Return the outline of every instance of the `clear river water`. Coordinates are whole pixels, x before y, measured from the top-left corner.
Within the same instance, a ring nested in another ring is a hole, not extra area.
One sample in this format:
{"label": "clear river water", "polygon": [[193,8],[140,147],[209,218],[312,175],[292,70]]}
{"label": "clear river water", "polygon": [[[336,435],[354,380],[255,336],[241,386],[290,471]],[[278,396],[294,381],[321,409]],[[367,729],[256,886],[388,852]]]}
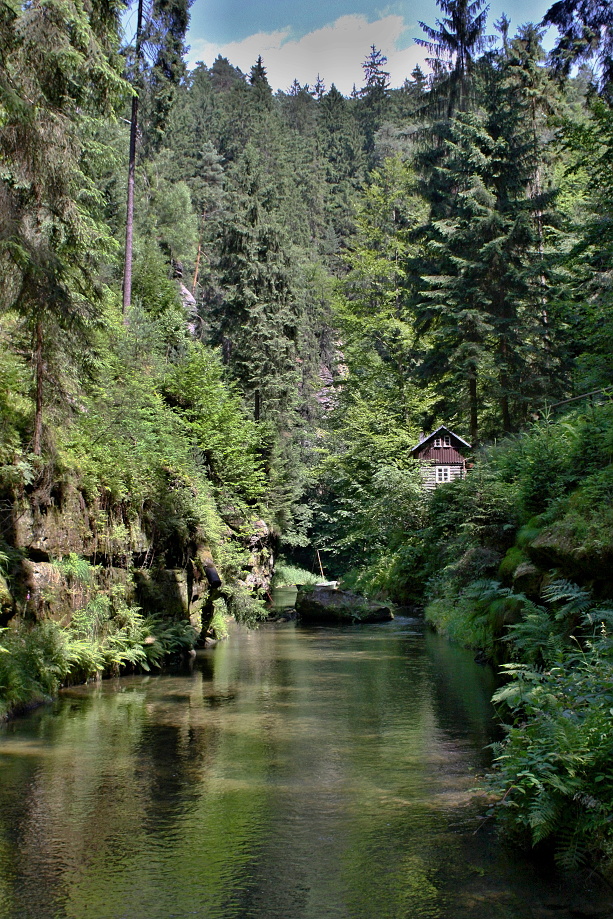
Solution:
{"label": "clear river water", "polygon": [[540,919],[590,914],[572,911],[573,890],[562,888],[548,870],[536,868],[500,843],[472,792],[489,759],[485,746],[492,740],[492,672],[474,663],[471,655],[426,632],[416,620],[398,618],[384,625],[331,629],[306,629],[291,623],[264,626],[253,632],[236,629],[228,641],[199,654],[192,667],[173,674],[129,677],[64,691],[58,701],[0,728],[0,919],[412,919]]}

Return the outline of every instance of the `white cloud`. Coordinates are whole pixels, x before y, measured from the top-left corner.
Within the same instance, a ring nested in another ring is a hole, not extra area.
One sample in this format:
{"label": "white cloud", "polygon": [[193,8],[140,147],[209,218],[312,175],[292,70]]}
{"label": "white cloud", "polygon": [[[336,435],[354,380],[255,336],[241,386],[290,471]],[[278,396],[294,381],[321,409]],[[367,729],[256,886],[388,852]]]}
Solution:
{"label": "white cloud", "polygon": [[247,74],[258,56],[262,56],[272,88],[287,90],[295,78],[301,83],[313,84],[319,72],[328,88],[334,83],[340,91],[348,96],[354,84],[359,88],[363,83],[362,64],[373,44],[387,56],[392,88],[400,86],[417,63],[423,62],[424,51],[417,45],[398,51],[397,45],[406,27],[402,16],[389,15],[370,23],[362,15],[348,15],[339,18],[332,24],[307,34],[299,40],[288,40],[290,29],[268,33],[258,33],[243,40],[220,46],[190,36],[191,47],[188,60],[191,65],[198,61],[204,61],[209,67],[220,53]]}

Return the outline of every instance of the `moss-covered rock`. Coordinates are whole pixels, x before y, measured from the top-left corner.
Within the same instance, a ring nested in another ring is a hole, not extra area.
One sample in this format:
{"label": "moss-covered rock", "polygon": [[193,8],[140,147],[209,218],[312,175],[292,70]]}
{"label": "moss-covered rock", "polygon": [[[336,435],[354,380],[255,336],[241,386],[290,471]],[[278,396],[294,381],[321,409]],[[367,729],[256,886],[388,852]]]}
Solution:
{"label": "moss-covered rock", "polygon": [[86,503],[80,491],[72,485],[65,485],[52,495],[19,496],[13,505],[12,524],[14,533],[12,543],[16,548],[25,550],[33,556],[43,559],[59,558],[72,552],[89,557],[95,552],[95,536],[92,528]]}
{"label": "moss-covered rock", "polygon": [[613,542],[610,534],[586,525],[586,521],[577,521],[569,515],[544,530],[525,548],[532,562],[543,571],[554,569],[563,577],[576,579],[582,583],[600,579],[609,580],[613,561]]}
{"label": "moss-covered rock", "polygon": [[499,566],[498,575],[505,583],[510,583],[513,578],[518,567],[523,563],[527,561],[527,557],[522,549],[514,544],[506,553]]}
{"label": "moss-covered rock", "polygon": [[544,575],[542,571],[529,561],[524,561],[518,565],[513,574],[513,578],[512,582],[514,591],[525,594],[527,596],[536,597],[540,596]]}
{"label": "moss-covered rock", "polygon": [[394,618],[390,607],[379,602],[371,601],[360,595],[351,591],[337,589],[325,586],[318,586],[307,589],[299,589],[296,604],[297,611],[303,622],[339,624],[370,623],[388,621]]}
{"label": "moss-covered rock", "polygon": [[64,617],[71,607],[71,597],[68,582],[55,565],[48,562],[35,562],[29,559],[23,559],[21,563],[20,592],[21,607],[25,613],[37,619],[52,618],[59,620]]}

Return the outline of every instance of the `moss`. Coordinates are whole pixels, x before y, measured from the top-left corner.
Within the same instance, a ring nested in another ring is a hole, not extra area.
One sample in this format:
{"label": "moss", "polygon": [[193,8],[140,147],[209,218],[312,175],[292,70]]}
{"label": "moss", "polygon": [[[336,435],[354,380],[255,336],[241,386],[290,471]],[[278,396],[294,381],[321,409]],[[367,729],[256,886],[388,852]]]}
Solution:
{"label": "moss", "polygon": [[520,547],[525,547],[535,539],[543,529],[544,525],[542,516],[532,518],[523,526],[519,530],[516,537],[516,545]]}
{"label": "moss", "polygon": [[499,577],[506,583],[510,582],[516,570],[523,562],[527,561],[527,557],[523,551],[519,546],[515,545],[510,548],[505,555],[499,566],[498,573]]}

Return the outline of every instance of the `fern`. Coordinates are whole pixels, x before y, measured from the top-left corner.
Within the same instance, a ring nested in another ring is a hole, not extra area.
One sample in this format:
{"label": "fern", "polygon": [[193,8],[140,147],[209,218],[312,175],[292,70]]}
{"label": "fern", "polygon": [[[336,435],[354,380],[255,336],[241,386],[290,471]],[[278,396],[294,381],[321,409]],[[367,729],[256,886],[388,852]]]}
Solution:
{"label": "fern", "polygon": [[583,614],[589,609],[591,601],[589,591],[569,581],[561,579],[553,582],[544,589],[542,595],[546,603],[552,607],[562,603],[556,614],[556,618],[560,620],[571,620]]}

